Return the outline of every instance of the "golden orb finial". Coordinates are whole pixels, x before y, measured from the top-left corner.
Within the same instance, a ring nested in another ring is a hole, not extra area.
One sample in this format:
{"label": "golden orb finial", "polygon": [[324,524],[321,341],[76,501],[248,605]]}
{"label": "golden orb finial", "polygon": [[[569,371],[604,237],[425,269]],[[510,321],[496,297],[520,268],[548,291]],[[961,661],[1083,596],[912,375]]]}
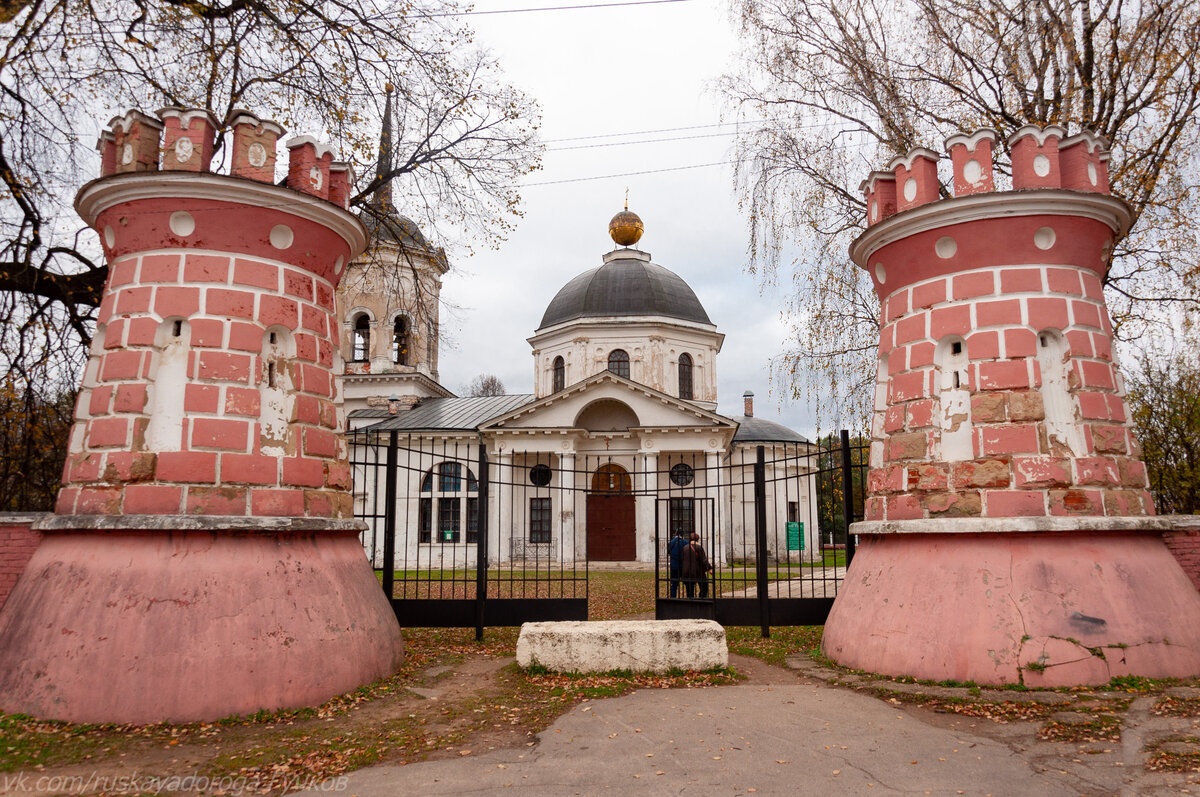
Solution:
{"label": "golden orb finial", "polygon": [[628,201],[626,197],[625,210],[615,215],[611,220],[608,227],[610,235],[615,243],[621,246],[632,246],[639,241],[644,231],[644,224],[638,215],[628,210]]}

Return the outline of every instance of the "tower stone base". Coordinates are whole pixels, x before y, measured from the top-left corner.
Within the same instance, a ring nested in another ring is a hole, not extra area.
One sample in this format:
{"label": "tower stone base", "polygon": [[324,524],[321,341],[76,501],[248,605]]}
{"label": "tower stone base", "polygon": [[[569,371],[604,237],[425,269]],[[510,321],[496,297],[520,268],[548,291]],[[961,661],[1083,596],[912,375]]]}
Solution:
{"label": "tower stone base", "polygon": [[[1102,684],[1117,676],[1188,677],[1200,675],[1200,596],[1162,541],[1155,518],[1013,519],[1008,521],[1010,529],[1029,525],[1028,533],[893,533],[864,535],[827,622],[822,647],[827,656],[842,666],[895,676],[1041,687]],[[910,522],[923,528],[948,523],[947,529],[983,528],[989,521],[917,521]]]}
{"label": "tower stone base", "polygon": [[399,626],[360,547],[357,521],[239,517],[61,516],[43,523],[44,538],[0,614],[0,710],[76,722],[142,723],[204,720],[317,703],[395,671],[403,657]]}

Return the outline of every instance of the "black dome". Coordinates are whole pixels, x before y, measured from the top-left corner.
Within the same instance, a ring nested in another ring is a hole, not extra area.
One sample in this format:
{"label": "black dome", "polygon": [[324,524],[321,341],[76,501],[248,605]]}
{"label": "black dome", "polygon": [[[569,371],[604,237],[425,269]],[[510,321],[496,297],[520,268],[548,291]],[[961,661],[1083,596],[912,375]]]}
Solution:
{"label": "black dome", "polygon": [[639,252],[618,250],[601,266],[583,273],[570,280],[556,295],[545,311],[539,329],[580,318],[619,316],[661,316],[708,325],[712,323],[693,291],[682,278],[667,269],[649,262],[648,256]]}

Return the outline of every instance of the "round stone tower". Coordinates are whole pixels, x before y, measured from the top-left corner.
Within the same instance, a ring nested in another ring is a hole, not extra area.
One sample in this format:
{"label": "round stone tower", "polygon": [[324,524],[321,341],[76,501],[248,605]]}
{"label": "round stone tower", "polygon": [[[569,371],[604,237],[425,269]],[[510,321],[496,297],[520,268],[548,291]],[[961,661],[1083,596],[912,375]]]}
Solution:
{"label": "round stone tower", "polygon": [[940,199],[936,153],[919,147],[863,181],[869,229],[852,244],[851,257],[871,275],[882,305],[879,363],[866,519],[852,528],[862,541],[826,627],[823,648],[832,659],[851,667],[928,679],[1047,685],[1102,683],[1117,675],[1190,676],[1200,673],[1200,597],[1163,543],[1138,452],[1113,355],[1112,329],[1101,286],[1113,241],[1126,231],[1130,217],[1126,203],[1109,195],[1105,143],[1087,131],[1069,138],[1063,128],[1026,126],[1009,138],[1013,191],[996,192],[993,171],[994,130],[952,137],[946,143],[953,166],[953,198]]}
{"label": "round stone tower", "polygon": [[290,140],[286,185],[274,185],[279,126],[242,112],[232,120],[231,175],[210,172],[216,124],[206,111],[167,108],[155,118],[134,111],[113,120],[101,140],[102,176],[79,191],[75,208],[101,238],[110,271],[80,395],[56,515],[41,525],[45,537],[0,615],[0,708],[86,723],[208,719],[265,709],[314,704],[392,671],[402,655],[398,625],[358,544],[359,523],[353,520],[339,388],[333,369],[337,332],[333,294],[346,264],[366,247],[366,230],[346,208],[353,173],[308,136]]}

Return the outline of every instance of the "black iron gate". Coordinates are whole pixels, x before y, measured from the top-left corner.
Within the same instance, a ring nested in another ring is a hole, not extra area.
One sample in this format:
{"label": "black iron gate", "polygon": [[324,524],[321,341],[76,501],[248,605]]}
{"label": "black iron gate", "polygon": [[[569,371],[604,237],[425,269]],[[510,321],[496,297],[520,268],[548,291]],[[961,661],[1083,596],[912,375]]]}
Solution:
{"label": "black iron gate", "polygon": [[825,621],[855,550],[848,524],[862,519],[870,444],[843,431],[838,439],[830,436],[815,443],[773,443],[735,450],[716,475],[706,474],[705,484],[717,484],[719,496],[713,503],[713,521],[706,527],[695,528],[701,546],[712,563],[712,571],[701,577],[688,598],[686,578],[672,571],[670,544],[679,526],[658,524],[658,576],[656,580],[656,616],[660,619],[703,618],[734,626],[760,625],[765,635],[771,625],[818,625]]}
{"label": "black iron gate", "polygon": [[[861,517],[868,445],[842,431],[841,440],[735,447],[732,454],[639,454],[620,464],[607,454],[565,454],[531,451],[489,453],[475,433],[433,435],[367,428],[350,433],[355,515],[369,524],[362,541],[402,626],[461,627],[510,626],[533,620],[587,620],[589,560],[650,560],[655,570],[655,615],[660,618],[708,617],[729,625],[806,625],[824,623],[855,547],[848,525]],[[667,546],[672,536],[696,534],[714,566],[705,583],[689,585],[672,576]]]}
{"label": "black iron gate", "polygon": [[587,619],[587,559],[576,555],[574,526],[568,523],[575,503],[574,477],[530,455],[517,464],[507,461],[489,462],[485,446],[464,437],[444,437],[439,440],[395,431],[376,432],[366,428],[350,434],[355,516],[368,522],[362,541],[402,627],[475,627],[479,637],[485,626],[512,626],[531,621]]}

